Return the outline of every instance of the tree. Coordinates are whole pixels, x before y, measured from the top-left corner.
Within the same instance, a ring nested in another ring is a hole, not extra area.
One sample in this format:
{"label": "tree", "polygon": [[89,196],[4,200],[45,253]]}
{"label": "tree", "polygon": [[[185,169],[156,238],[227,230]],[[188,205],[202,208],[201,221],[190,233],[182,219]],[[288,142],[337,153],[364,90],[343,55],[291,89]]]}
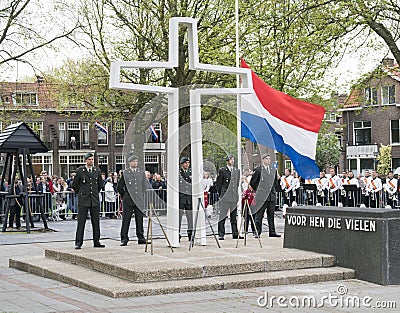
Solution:
{"label": "tree", "polygon": [[331,133],[326,134],[319,134],[318,139],[318,143],[316,151],[316,162],[319,168],[323,170],[327,167],[338,165],[339,161],[340,153],[341,153],[338,139],[336,135]]}
{"label": "tree", "polygon": [[[353,27],[347,23],[335,23],[330,16],[338,14],[337,9],[332,7],[319,9],[326,1],[313,1],[313,5],[303,1],[285,1],[277,0],[267,1],[254,0],[243,3],[242,16],[244,20],[243,28],[242,53],[250,65],[264,81],[276,89],[296,97],[316,98],[330,92],[322,82],[327,69],[335,65],[340,59],[340,52],[346,48],[346,43],[341,40],[342,36]],[[278,153],[278,172],[283,173],[283,155]],[[328,107],[330,102],[325,102],[323,106]]]}
{"label": "tree", "polygon": [[378,163],[377,168],[377,172],[384,177],[386,176],[391,168],[391,158],[392,160],[391,149],[392,147],[389,145],[386,146],[381,144],[381,146],[379,149],[379,154],[377,158]]}
{"label": "tree", "polygon": [[[29,0],[2,0],[0,6],[0,67],[14,60],[29,63],[26,57],[39,49],[49,46],[62,38],[70,38],[78,26],[62,26],[58,31],[56,25],[58,20],[53,16],[42,14],[42,6],[46,6],[51,7],[54,11],[55,15],[66,14],[65,5],[58,3],[42,3],[41,1]],[[48,31],[50,26],[53,31]]]}

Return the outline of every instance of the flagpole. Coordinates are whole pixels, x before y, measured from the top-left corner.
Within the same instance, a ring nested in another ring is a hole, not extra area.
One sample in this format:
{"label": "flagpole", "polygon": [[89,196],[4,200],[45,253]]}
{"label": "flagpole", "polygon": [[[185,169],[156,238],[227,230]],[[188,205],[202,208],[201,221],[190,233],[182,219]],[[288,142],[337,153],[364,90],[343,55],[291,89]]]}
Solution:
{"label": "flagpole", "polygon": [[[242,169],[241,145],[241,96],[237,94],[237,167],[240,171],[241,175],[243,174]],[[236,67],[239,68],[240,66],[240,62],[239,31],[239,0],[235,0],[235,28],[236,42],[235,47],[236,45]],[[237,205],[239,214],[238,213],[238,218],[237,222],[240,226],[242,222],[241,219],[241,200],[239,196],[239,201]],[[240,77],[241,76],[237,75],[237,88],[240,88]],[[241,196],[241,184],[239,182],[238,192]],[[243,234],[239,234],[240,237]],[[241,183],[241,178],[240,181]]]}

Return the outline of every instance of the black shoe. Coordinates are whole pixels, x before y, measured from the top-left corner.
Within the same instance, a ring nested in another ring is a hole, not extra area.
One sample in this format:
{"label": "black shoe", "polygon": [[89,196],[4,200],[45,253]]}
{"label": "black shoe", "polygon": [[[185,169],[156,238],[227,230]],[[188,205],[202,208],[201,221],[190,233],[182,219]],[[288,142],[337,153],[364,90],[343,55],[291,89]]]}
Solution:
{"label": "black shoe", "polygon": [[282,236],[276,233],[271,233],[270,232],[269,237],[280,237]]}
{"label": "black shoe", "polygon": [[138,242],[139,245],[146,244],[146,239],[139,239]]}
{"label": "black shoe", "polygon": [[233,237],[233,239],[244,239],[244,237],[242,236],[237,236]]}
{"label": "black shoe", "polygon": [[75,249],[78,249],[76,250],[81,249],[81,245],[75,245]]}
{"label": "black shoe", "polygon": [[121,242],[120,246],[127,246],[127,242]]}
{"label": "black shoe", "polygon": [[95,248],[104,248],[105,246],[105,245],[100,243],[100,242],[96,243],[94,245]]}
{"label": "black shoe", "polygon": [[219,239],[220,240],[224,240],[224,236],[219,236],[218,240]]}

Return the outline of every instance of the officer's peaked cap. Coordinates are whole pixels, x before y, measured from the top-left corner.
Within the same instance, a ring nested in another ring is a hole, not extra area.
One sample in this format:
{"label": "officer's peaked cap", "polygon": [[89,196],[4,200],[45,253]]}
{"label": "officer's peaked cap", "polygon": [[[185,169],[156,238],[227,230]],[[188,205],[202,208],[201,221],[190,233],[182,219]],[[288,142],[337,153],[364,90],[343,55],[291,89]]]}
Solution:
{"label": "officer's peaked cap", "polygon": [[135,155],[130,155],[128,158],[128,162],[135,161],[133,160],[138,160],[138,157]]}
{"label": "officer's peaked cap", "polygon": [[86,161],[87,159],[94,156],[94,154],[90,152],[89,152],[87,153],[86,153],[84,158],[85,158]]}
{"label": "officer's peaked cap", "polygon": [[234,158],[234,155],[227,155],[226,160],[227,161],[232,160],[230,159]]}
{"label": "officer's peaked cap", "polygon": [[190,161],[190,158],[185,156],[186,157],[182,157],[180,161],[180,164],[182,164]]}

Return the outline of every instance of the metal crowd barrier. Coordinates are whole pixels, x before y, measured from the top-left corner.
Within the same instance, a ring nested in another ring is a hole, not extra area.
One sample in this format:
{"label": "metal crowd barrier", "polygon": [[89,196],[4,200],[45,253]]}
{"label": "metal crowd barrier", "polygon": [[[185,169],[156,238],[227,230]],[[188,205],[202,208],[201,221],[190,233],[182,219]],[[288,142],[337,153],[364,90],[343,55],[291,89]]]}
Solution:
{"label": "metal crowd barrier", "polygon": [[[63,219],[70,219],[76,217],[78,205],[76,194],[70,191],[57,192],[55,193],[45,192],[43,197],[28,197],[29,204],[28,206],[31,212],[34,222],[40,220],[40,206],[38,201],[41,201],[44,209],[46,218],[52,220],[57,221]],[[101,191],[99,196],[100,204],[100,211],[102,216],[108,218],[120,218],[122,214],[122,204],[121,197],[113,191],[109,192]],[[166,190],[161,190],[147,189],[145,196],[145,202],[146,214],[148,214],[149,203],[152,203],[154,208],[159,216],[167,215],[167,199]],[[311,205],[316,205],[315,200],[315,196],[301,187],[296,190],[296,196],[292,198],[298,206]],[[212,209],[210,215],[216,216],[219,211],[219,198],[217,193],[208,193],[208,203]],[[382,190],[376,194],[378,199],[377,207],[384,208],[387,204],[387,193]],[[355,195],[355,206],[358,207],[365,202],[363,194],[359,188]],[[6,203],[5,197],[0,197],[0,216],[1,222],[3,222]],[[278,192],[276,206],[278,209],[283,207],[285,194],[284,192]],[[399,193],[395,194],[394,208],[399,209]],[[324,205],[330,206],[330,198],[327,193],[324,197],[325,201]],[[341,190],[337,194],[340,200],[341,194]],[[365,207],[371,207],[367,202]],[[107,193],[113,193],[113,195],[107,195]],[[22,211],[21,216],[26,215]],[[115,201],[108,201],[113,198]],[[347,203],[343,203],[344,208]]]}

